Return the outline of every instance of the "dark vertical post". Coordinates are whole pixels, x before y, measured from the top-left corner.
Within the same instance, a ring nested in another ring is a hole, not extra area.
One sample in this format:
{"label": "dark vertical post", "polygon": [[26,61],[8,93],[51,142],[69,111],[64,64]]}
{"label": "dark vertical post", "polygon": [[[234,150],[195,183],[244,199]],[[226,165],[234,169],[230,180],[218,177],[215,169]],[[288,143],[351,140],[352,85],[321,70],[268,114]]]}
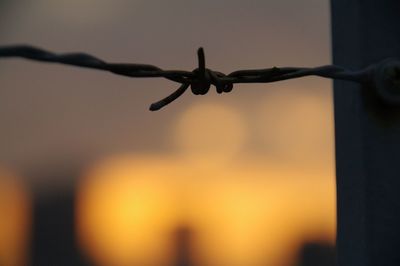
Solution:
{"label": "dark vertical post", "polygon": [[[31,261],[30,265],[37,266],[45,265],[66,266],[80,266],[89,265],[83,256],[77,245],[75,227],[75,193],[74,186],[70,185],[60,189],[59,187],[57,192],[44,193],[37,190],[33,199],[33,221],[31,251]],[[75,177],[77,171],[66,171],[61,167],[59,168],[63,170],[56,169],[55,171],[40,171],[34,174],[40,176],[37,178],[44,178],[48,180],[54,180],[54,182],[48,182],[53,185],[57,182],[58,178],[63,179]]]}
{"label": "dark vertical post", "polygon": [[[398,108],[390,108],[375,101],[365,93],[366,89],[348,82],[335,81],[334,88],[337,188],[338,227],[337,242],[338,262],[340,266],[377,265],[400,265],[400,121]],[[400,57],[400,0],[331,0],[332,16],[333,58],[334,64],[358,69],[388,57]]]}
{"label": "dark vertical post", "polygon": [[179,226],[174,233],[173,239],[174,251],[173,250],[174,255],[174,259],[173,266],[195,266],[193,254],[193,234],[190,227],[184,226]]}

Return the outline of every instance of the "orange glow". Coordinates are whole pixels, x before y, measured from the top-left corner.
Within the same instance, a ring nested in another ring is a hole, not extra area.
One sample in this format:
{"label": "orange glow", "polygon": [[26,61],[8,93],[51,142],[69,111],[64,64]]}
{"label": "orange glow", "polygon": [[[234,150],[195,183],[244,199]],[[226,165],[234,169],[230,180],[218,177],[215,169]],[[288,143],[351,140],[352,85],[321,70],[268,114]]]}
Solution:
{"label": "orange glow", "polygon": [[4,170],[0,170],[0,213],[2,217],[0,220],[0,265],[20,266],[26,265],[27,245],[29,232],[30,214],[30,201],[24,186],[19,182],[15,176]]}
{"label": "orange glow", "polygon": [[[78,198],[78,226],[81,245],[100,266],[170,266],[176,255],[170,246],[174,246],[172,233],[182,225],[191,230],[194,236],[191,245],[191,253],[198,265],[217,266],[281,266],[292,265],[299,247],[306,241],[327,241],[333,245],[335,234],[335,194],[332,152],[333,129],[329,124],[331,116],[331,105],[311,96],[303,96],[274,93],[258,109],[257,115],[245,118],[228,105],[212,104],[194,105],[178,118],[172,137],[179,151],[174,155],[166,155],[161,158],[150,156],[120,156],[100,162],[86,173],[86,177],[80,187]],[[261,137],[259,154],[243,154],[242,150],[249,139],[245,121],[256,122],[259,131],[266,135]],[[288,105],[280,109],[283,103]]]}
{"label": "orange glow", "polygon": [[[303,240],[324,238],[333,244],[335,229],[334,185],[333,180],[325,177],[290,172],[286,170],[254,165],[238,165],[228,169],[212,170],[208,169],[194,173],[190,171],[190,165],[180,165],[179,158],[163,161],[154,158],[138,159],[125,157],[104,162],[88,172],[88,177],[81,187],[78,199],[78,217],[79,233],[82,245],[96,260],[99,265],[165,265],[175,255],[169,253],[171,242],[171,232],[182,223],[188,224],[196,233],[196,255],[203,265],[241,265],[287,265],[295,254],[294,253]],[[251,168],[260,170],[250,174],[246,169]],[[288,251],[293,253],[288,257]]]}
{"label": "orange glow", "polygon": [[146,162],[133,160],[127,158],[119,160],[112,160],[89,171],[87,180],[82,186],[78,196],[78,229],[83,247],[96,258],[99,265],[159,265],[165,258],[165,240],[159,234],[166,234],[165,229],[170,227],[175,214],[170,191],[171,185],[165,184],[158,178],[164,170],[161,162],[153,162],[158,167],[154,167]]}

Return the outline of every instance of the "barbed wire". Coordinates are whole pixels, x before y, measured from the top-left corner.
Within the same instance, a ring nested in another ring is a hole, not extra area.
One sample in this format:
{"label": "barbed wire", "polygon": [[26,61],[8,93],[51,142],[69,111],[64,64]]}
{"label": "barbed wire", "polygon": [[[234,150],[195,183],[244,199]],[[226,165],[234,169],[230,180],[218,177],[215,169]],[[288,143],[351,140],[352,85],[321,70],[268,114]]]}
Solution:
{"label": "barbed wire", "polygon": [[182,95],[190,86],[193,94],[198,95],[203,95],[207,93],[212,85],[216,87],[217,93],[227,93],[232,91],[234,84],[245,83],[268,83],[298,78],[308,76],[318,76],[326,78],[338,79],[352,81],[362,83],[366,81],[370,72],[370,67],[363,70],[355,71],[350,70],[334,65],[328,65],[311,68],[303,67],[276,67],[261,69],[238,70],[227,75],[221,72],[206,68],[205,54],[203,48],[199,48],[197,52],[198,67],[192,71],[172,70],[164,70],[156,66],[146,64],[114,63],[110,63],[85,53],[63,53],[59,54],[47,51],[33,46],[25,45],[17,45],[13,46],[0,46],[0,58],[19,57],[32,60],[52,63],[56,63],[100,70],[108,71],[114,74],[137,78],[149,78],[162,77],[182,85],[174,92],[160,101],[151,104],[150,110],[155,111],[160,109],[174,101]]}

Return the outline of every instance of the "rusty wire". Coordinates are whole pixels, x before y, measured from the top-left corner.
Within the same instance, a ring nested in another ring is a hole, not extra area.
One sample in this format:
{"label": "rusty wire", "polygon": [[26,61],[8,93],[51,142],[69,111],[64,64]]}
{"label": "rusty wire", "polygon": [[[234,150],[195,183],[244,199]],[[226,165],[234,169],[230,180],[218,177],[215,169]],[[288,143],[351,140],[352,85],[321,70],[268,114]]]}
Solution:
{"label": "rusty wire", "polygon": [[198,62],[198,67],[192,71],[170,70],[164,70],[156,66],[145,64],[117,63],[109,63],[85,53],[69,53],[57,54],[42,49],[27,45],[18,45],[14,46],[0,46],[0,58],[15,57],[19,57],[44,62],[57,63],[107,71],[116,74],[136,78],[162,77],[182,85],[170,95],[159,101],[154,103],[149,107],[152,112],[160,109],[169,104],[181,96],[190,86],[194,95],[203,95],[207,93],[211,85],[215,86],[217,93],[226,93],[232,90],[234,84],[243,83],[267,83],[309,76],[318,76],[327,78],[347,80],[361,83],[365,78],[366,70],[356,71],[351,71],[341,67],[333,65],[328,65],[311,68],[301,67],[275,67],[263,69],[255,69],[235,71],[227,75],[223,73],[206,68],[205,56],[203,48],[199,48],[197,52]]}

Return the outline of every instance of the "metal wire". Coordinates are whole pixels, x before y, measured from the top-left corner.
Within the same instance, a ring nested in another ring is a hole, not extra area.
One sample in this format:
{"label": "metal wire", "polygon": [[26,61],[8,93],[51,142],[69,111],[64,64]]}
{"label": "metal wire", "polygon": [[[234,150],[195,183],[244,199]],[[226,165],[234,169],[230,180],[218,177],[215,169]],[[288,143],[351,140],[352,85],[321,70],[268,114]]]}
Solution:
{"label": "metal wire", "polygon": [[263,69],[255,69],[235,71],[227,75],[221,72],[211,70],[206,67],[205,57],[203,48],[199,48],[197,52],[198,62],[198,67],[192,71],[170,70],[164,70],[156,66],[145,64],[109,63],[85,53],[64,53],[60,54],[54,53],[35,47],[27,45],[17,45],[13,46],[0,46],[0,58],[20,57],[32,60],[53,63],[58,63],[75,66],[106,71],[119,75],[137,78],[161,77],[182,84],[175,92],[150,106],[150,111],[155,111],[160,109],[174,101],[182,95],[190,86],[193,93],[197,95],[202,95],[207,93],[211,85],[215,86],[217,93],[230,92],[233,88],[233,84],[244,83],[267,83],[309,76],[317,76],[335,79],[347,80],[361,83],[365,80],[366,70],[356,71],[351,71],[335,65],[326,65],[313,68],[297,67],[275,67]]}

